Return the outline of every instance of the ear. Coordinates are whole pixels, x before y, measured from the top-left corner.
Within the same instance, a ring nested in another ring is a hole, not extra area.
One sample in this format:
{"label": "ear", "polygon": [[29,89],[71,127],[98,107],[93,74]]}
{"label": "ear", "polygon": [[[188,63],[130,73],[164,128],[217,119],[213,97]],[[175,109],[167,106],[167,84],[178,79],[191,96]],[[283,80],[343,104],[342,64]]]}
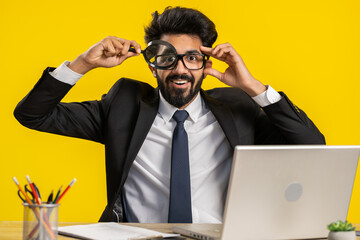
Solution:
{"label": "ear", "polygon": [[150,66],[149,64],[148,66],[149,68],[155,78],[156,78],[156,69],[155,68]]}

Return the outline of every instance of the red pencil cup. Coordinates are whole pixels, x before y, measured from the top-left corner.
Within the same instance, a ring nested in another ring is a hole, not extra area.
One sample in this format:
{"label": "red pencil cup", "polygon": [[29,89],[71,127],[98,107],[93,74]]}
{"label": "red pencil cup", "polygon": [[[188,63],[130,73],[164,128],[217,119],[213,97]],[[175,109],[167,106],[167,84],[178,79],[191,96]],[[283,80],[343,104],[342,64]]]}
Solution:
{"label": "red pencil cup", "polygon": [[33,204],[23,203],[24,209],[23,235],[23,240],[29,240],[33,239],[42,240],[57,240],[58,224],[58,210],[59,204],[43,204],[39,205],[37,204]]}

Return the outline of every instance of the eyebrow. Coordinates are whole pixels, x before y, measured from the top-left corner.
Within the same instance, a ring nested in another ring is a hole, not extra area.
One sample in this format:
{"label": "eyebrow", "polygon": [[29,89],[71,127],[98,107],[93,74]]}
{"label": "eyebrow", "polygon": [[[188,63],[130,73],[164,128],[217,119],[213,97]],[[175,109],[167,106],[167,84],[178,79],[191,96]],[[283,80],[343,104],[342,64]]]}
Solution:
{"label": "eyebrow", "polygon": [[197,50],[188,50],[190,51],[186,51],[185,54],[195,54],[193,53],[197,54],[201,54],[202,53]]}

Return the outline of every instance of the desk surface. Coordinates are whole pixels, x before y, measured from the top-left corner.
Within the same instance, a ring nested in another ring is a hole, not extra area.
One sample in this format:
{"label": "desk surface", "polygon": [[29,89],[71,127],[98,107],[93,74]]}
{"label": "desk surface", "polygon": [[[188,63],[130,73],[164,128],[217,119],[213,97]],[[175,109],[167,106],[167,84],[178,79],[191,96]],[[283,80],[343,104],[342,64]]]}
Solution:
{"label": "desk surface", "polygon": [[[3,221],[1,222],[0,223],[0,240],[22,240],[22,236],[23,222],[21,221]],[[131,226],[141,227],[149,229],[156,231],[167,233],[172,233],[172,226],[177,225],[186,225],[184,224],[168,224],[164,223],[160,224],[148,224],[128,223],[122,223]],[[90,224],[88,223],[59,223],[59,226],[63,226],[81,224]],[[66,240],[75,239],[73,238],[67,237],[59,235],[57,240]],[[189,240],[193,238],[183,238]]]}
{"label": "desk surface", "polygon": [[[0,240],[21,240],[22,238],[22,221],[2,221],[4,222],[0,222]],[[177,225],[175,224],[168,224],[164,223],[160,224],[144,224],[130,223],[126,223],[126,225],[141,227],[146,228],[157,231],[167,233],[172,233],[172,226]],[[59,223],[59,226],[63,226],[79,224],[87,224],[85,223]],[[57,240],[66,240],[75,239],[73,238],[67,237],[59,235]],[[356,228],[358,231],[360,228],[360,224],[352,224],[357,227]],[[357,237],[357,240],[360,240],[360,237]],[[193,238],[185,238],[189,240]],[[185,225],[183,224],[177,224],[180,225]]]}

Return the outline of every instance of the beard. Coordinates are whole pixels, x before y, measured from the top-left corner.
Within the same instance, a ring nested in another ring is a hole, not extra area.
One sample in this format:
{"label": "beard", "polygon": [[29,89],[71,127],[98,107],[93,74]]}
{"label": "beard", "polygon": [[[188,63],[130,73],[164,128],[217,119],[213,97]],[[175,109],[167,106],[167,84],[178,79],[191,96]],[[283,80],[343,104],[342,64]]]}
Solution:
{"label": "beard", "polygon": [[[194,87],[195,81],[195,80],[192,76],[175,74],[167,76],[165,80],[161,79],[157,73],[156,71],[156,76],[158,84],[160,90],[162,95],[166,101],[177,108],[180,108],[184,106],[190,102],[197,94],[200,91],[203,79],[204,79],[204,74],[202,74],[202,75]],[[187,93],[188,89],[174,88],[170,88],[169,83],[170,83],[172,79],[183,79],[188,81],[191,85],[189,92]]]}

